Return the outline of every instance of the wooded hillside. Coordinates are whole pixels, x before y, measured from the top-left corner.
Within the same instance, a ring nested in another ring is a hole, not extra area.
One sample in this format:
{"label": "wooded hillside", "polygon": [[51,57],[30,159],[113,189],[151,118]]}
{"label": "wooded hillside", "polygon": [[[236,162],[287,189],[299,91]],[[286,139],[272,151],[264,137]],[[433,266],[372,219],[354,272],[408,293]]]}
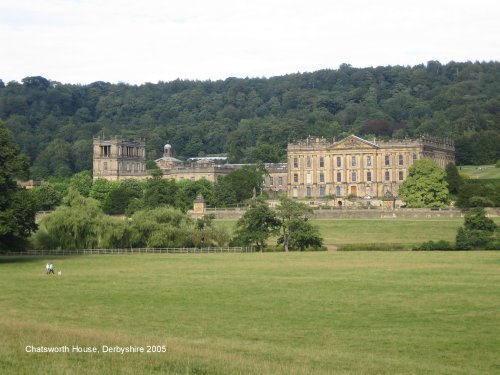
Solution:
{"label": "wooded hillside", "polygon": [[28,77],[19,82],[0,83],[0,118],[12,132],[22,151],[30,157],[32,177],[67,176],[84,169],[91,169],[91,138],[97,134],[146,137],[149,159],[158,158],[166,141],[172,144],[177,157],[221,153],[228,153],[232,162],[275,162],[284,160],[287,142],[311,135],[341,137],[352,133],[367,137],[411,137],[424,133],[456,139],[458,164],[492,164],[500,158],[500,62],[442,64],[431,60],[425,65],[411,67],[393,66],[370,68],[355,68],[345,64],[338,69],[288,75],[279,77],[243,79],[229,78],[223,81],[181,81],[150,83],[139,86],[98,82],[87,85],[62,84],[42,77]]}

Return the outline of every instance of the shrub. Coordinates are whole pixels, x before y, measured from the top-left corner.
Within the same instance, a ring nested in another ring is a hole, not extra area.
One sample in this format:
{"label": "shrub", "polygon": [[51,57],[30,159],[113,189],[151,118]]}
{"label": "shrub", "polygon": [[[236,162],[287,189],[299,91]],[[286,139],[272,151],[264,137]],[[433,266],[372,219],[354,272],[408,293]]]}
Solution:
{"label": "shrub", "polygon": [[489,242],[485,247],[486,250],[500,250],[500,240],[496,240]]}
{"label": "shrub", "polygon": [[449,242],[444,240],[440,240],[435,242],[433,241],[429,241],[421,244],[413,249],[413,250],[424,251],[445,250],[455,250],[455,246]]}

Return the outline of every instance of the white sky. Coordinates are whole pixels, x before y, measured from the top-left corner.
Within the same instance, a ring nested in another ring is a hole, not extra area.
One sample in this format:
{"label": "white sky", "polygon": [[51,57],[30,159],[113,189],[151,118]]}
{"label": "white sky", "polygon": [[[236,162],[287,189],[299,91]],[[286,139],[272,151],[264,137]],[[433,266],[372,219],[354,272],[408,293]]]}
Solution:
{"label": "white sky", "polygon": [[0,78],[5,82],[38,75],[64,83],[90,83],[95,81],[124,82],[135,84],[182,79],[224,79],[228,77],[265,77],[330,68],[335,69],[343,62],[358,67],[385,65],[414,65],[432,60],[448,61],[500,61],[500,0],[494,0],[398,0],[245,0],[0,0]]}

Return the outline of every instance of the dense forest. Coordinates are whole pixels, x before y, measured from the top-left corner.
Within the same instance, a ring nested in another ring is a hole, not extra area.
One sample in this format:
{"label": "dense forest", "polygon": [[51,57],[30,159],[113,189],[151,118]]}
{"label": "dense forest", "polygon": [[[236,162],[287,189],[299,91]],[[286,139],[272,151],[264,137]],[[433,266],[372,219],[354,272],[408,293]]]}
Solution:
{"label": "dense forest", "polygon": [[452,63],[444,65],[435,60],[424,65],[357,68],[344,64],[336,70],[325,70],[268,78],[229,78],[223,81],[175,81],[134,85],[97,82],[87,85],[62,84],[39,76],[6,83],[0,80],[0,120],[12,131],[21,151],[30,158],[32,178],[63,177],[91,168],[91,137],[98,135],[121,135],[128,138],[146,137],[149,159],[158,158],[166,141],[172,143],[176,157],[199,156],[209,154],[227,153],[232,162],[275,162],[284,160],[287,142],[311,135],[341,137],[352,133],[368,137],[411,137],[425,133],[453,138],[456,143],[458,164],[492,164],[500,158],[500,62]]}

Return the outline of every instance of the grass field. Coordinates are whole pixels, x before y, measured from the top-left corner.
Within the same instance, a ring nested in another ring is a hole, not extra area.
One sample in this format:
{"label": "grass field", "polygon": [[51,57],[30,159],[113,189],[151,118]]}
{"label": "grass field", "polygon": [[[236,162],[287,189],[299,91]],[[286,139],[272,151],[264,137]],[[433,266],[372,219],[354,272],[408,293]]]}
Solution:
{"label": "grass field", "polygon": [[[456,234],[458,228],[463,225],[463,218],[408,219],[368,219],[336,220],[332,219],[322,220],[310,220],[318,228],[326,246],[339,246],[347,244],[404,244],[409,246],[432,240],[434,241],[443,240],[454,242]],[[217,220],[232,231],[236,224],[236,220]],[[500,225],[500,218],[493,218],[497,225]],[[275,244],[276,240],[270,239],[267,244]]]}
{"label": "grass field", "polygon": [[[0,374],[468,374],[500,374],[500,252],[473,252],[342,252],[237,254],[93,256],[51,259],[63,276],[45,276],[44,271],[45,259],[22,259],[0,258],[2,293],[0,297]],[[25,353],[27,345],[48,347],[63,346],[128,346],[166,345],[166,353]]]}
{"label": "grass field", "polygon": [[465,173],[473,179],[500,179],[500,168],[495,168],[495,165],[483,165],[479,166],[459,166],[458,168],[460,173]]}

